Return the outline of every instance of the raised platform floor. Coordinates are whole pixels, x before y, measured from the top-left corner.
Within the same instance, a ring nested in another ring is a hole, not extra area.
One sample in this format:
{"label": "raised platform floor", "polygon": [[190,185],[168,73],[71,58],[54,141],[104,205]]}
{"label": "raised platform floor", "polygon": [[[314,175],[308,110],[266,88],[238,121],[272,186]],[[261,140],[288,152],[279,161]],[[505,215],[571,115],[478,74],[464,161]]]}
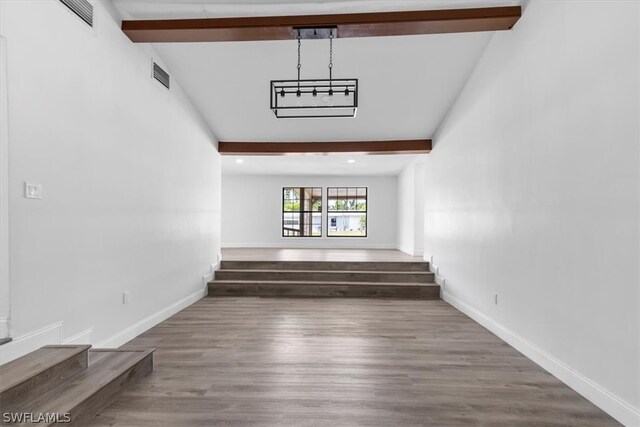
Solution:
{"label": "raised platform floor", "polygon": [[346,262],[350,261],[357,262],[423,262],[422,257],[415,257],[394,249],[306,249],[292,248],[222,248],[222,255],[224,260],[233,261],[331,261]]}
{"label": "raised platform floor", "polygon": [[209,283],[208,292],[210,297],[239,296],[282,297],[331,297],[439,299],[440,289],[434,281],[434,274],[429,271],[429,264],[418,257],[412,257],[394,250],[310,249],[224,249],[220,271],[215,272],[215,278]]}

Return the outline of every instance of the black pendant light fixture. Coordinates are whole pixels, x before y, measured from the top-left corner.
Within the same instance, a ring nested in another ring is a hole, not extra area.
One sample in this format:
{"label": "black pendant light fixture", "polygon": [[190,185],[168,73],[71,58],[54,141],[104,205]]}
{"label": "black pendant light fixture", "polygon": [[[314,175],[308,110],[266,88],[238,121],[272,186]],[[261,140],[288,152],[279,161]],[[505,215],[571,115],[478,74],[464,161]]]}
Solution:
{"label": "black pendant light fixture", "polygon": [[[358,79],[353,78],[345,79],[334,79],[332,71],[333,65],[333,40],[337,33],[337,28],[332,27],[328,28],[298,28],[293,30],[297,43],[298,51],[297,80],[270,80],[270,107],[277,118],[351,118],[356,116],[358,104]],[[329,39],[329,79],[301,79],[301,39]]]}

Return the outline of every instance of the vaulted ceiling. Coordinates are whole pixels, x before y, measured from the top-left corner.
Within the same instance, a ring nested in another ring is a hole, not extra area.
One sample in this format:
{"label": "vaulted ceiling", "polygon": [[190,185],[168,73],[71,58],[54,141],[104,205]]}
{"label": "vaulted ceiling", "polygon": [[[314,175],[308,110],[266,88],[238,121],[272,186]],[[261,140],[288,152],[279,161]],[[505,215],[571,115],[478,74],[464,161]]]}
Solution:
{"label": "vaulted ceiling", "polygon": [[[296,40],[235,42],[153,43],[153,47],[172,76],[176,79],[219,139],[226,141],[323,141],[423,139],[432,137],[464,85],[494,32],[470,32],[465,33],[356,38],[341,38],[334,41],[334,78],[358,78],[360,89],[358,115],[351,119],[277,119],[269,108],[269,84],[271,79],[294,79],[296,75]],[[176,0],[147,1],[131,0],[113,0],[125,19],[163,19],[349,13],[489,7],[519,5],[520,1],[464,0],[397,0],[393,1],[361,0],[345,1],[325,0],[307,1],[235,0],[184,1]],[[328,40],[302,40],[302,78],[328,78]]]}

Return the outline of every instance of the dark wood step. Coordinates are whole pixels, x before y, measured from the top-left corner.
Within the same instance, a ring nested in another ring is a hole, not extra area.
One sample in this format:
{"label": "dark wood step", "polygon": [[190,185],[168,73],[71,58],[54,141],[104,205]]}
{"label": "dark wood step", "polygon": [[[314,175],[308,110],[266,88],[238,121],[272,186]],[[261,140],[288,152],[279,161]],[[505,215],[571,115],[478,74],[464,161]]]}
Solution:
{"label": "dark wood step", "polygon": [[[110,404],[127,384],[150,373],[153,369],[153,355],[154,349],[137,350],[133,349],[93,349],[88,352],[89,364],[87,368],[78,373],[33,399],[24,402],[16,408],[14,412],[21,413],[30,413],[36,416],[40,414],[69,414],[73,425],[81,426]],[[55,423],[41,423],[37,425],[51,425]]]}
{"label": "dark wood step", "polygon": [[303,281],[259,281],[219,280],[209,281],[208,292],[209,297],[247,296],[260,297],[348,297],[381,298],[428,299],[439,299],[440,287],[434,283],[413,283],[331,282],[323,281],[319,282]]}
{"label": "dark wood step", "polygon": [[216,280],[244,280],[267,281],[306,281],[319,282],[323,281],[336,282],[371,282],[376,283],[380,282],[391,283],[432,283],[434,280],[434,274],[430,272],[396,271],[334,271],[312,270],[303,271],[297,270],[230,270],[219,270],[215,275]]}
{"label": "dark wood step", "polygon": [[326,261],[249,261],[223,260],[221,264],[221,269],[242,270],[315,270],[344,271],[354,270],[357,271],[429,271],[429,262],[354,262],[350,261],[346,262]]}
{"label": "dark wood step", "polygon": [[91,345],[53,345],[46,346],[8,363],[0,367],[0,406],[3,412],[9,412],[16,408],[21,402],[29,400],[44,393],[85,369],[88,365],[88,351]]}

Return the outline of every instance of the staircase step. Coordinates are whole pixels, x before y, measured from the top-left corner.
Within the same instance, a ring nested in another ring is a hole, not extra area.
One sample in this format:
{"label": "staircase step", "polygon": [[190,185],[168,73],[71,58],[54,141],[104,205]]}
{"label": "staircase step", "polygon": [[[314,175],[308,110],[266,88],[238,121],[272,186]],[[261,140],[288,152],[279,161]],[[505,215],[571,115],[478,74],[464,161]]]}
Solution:
{"label": "staircase step", "polygon": [[247,261],[223,260],[221,263],[221,269],[240,270],[314,270],[347,271],[351,270],[360,271],[429,271],[429,262],[360,262],[312,261]]}
{"label": "staircase step", "polygon": [[88,364],[88,351],[91,345],[51,345],[46,346],[8,363],[0,367],[0,406],[3,412],[9,412],[18,406],[20,401],[24,401],[40,395],[46,391],[55,387],[70,377],[87,368]]}
{"label": "staircase step", "polygon": [[232,270],[226,269],[216,272],[215,277],[220,280],[242,280],[275,281],[281,280],[290,281],[306,281],[319,282],[323,281],[336,282],[367,282],[378,283],[382,282],[389,283],[430,283],[434,281],[434,274],[430,272],[398,271],[354,271],[294,270]]}
{"label": "staircase step", "polygon": [[357,297],[380,298],[429,299],[439,299],[440,287],[435,283],[361,282],[299,281],[264,281],[220,280],[216,279],[208,284],[208,295],[212,297],[233,296],[284,297]]}
{"label": "staircase step", "polygon": [[[14,412],[35,414],[36,418],[40,414],[69,414],[73,425],[83,425],[112,402],[120,391],[130,382],[148,374],[153,370],[153,355],[154,349],[137,350],[133,349],[93,349],[88,352],[89,364],[87,368],[77,373],[72,377],[34,398],[19,405]],[[40,423],[37,425],[51,425],[56,423]]]}

